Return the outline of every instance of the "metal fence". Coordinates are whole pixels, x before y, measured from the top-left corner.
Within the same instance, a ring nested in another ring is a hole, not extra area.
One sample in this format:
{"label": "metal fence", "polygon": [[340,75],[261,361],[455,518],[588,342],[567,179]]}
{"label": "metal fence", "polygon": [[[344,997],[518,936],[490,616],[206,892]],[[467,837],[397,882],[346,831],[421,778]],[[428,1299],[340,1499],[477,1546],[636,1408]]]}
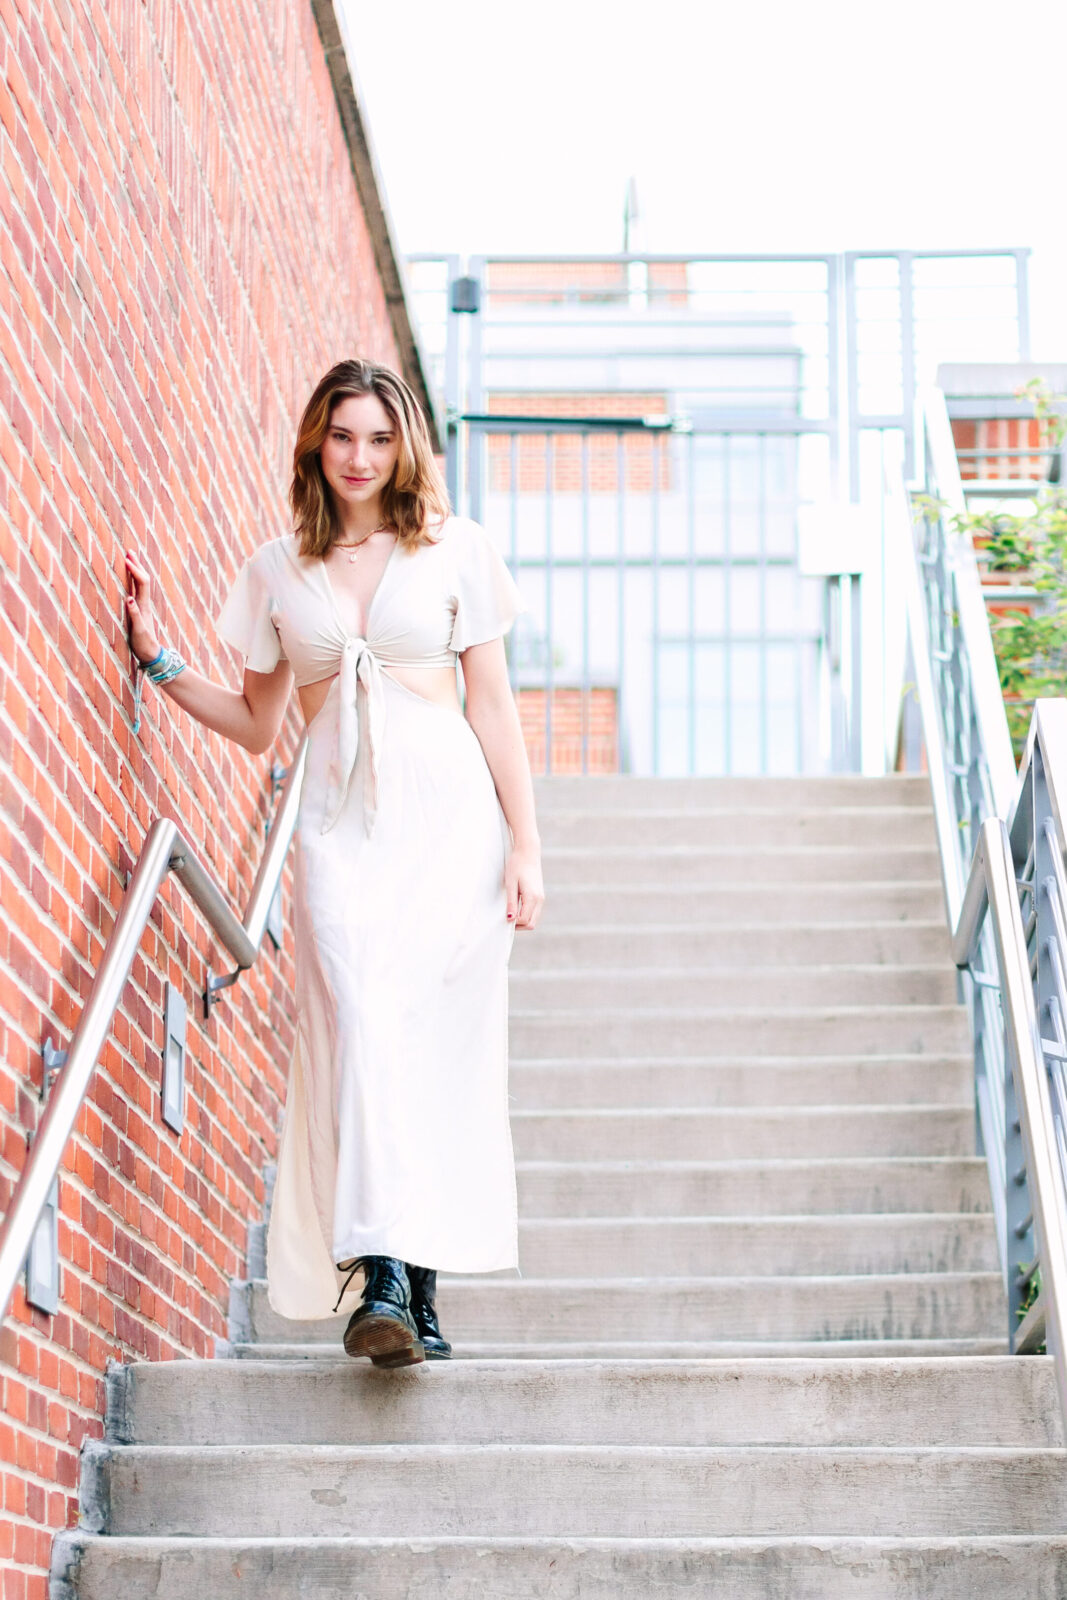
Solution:
{"label": "metal fence", "polygon": [[813,771],[832,754],[820,746],[829,725],[818,706],[845,703],[838,683],[850,660],[848,648],[829,659],[824,580],[802,576],[797,559],[797,506],[830,471],[825,435],[795,424],[756,428],[741,421],[714,431],[650,422],[565,423],[480,416],[467,424],[479,440],[479,480],[468,486],[474,512],[492,528],[529,606],[510,643],[510,665],[535,763],[547,771],[629,771],[667,775]]}
{"label": "metal fence", "polygon": [[667,256],[412,258],[412,295],[447,416],[449,484],[455,506],[489,527],[512,566],[530,608],[511,641],[511,668],[535,765],[546,771],[618,770],[658,774],[789,773],[860,768],[862,617],[866,617],[868,677],[880,672],[883,565],[878,554],[826,536],[836,508],[866,501],[880,510],[884,457],[902,450],[910,468],[914,434],[909,398],[917,378],[942,359],[1026,351],[1026,251],[739,257]]}

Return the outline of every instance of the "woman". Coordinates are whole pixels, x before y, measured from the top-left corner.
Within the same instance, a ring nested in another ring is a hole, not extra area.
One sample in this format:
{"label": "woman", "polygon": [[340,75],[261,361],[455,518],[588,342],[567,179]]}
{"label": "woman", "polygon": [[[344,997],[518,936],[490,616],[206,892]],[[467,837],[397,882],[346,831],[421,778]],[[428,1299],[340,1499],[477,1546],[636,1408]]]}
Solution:
{"label": "woman", "polygon": [[[337,365],[319,382],[300,421],[290,495],[294,532],[264,545],[244,564],[218,619],[218,633],[246,657],[241,692],[209,682],[160,645],[144,561],[127,552],[130,647],[148,675],[199,722],[259,754],[277,735],[294,680],[309,733],[293,860],[297,1030],[268,1239],[268,1290],[275,1311],[298,1320],[352,1310],[343,1339],[346,1352],[392,1367],[450,1354],[434,1308],[436,1270],[483,1273],[517,1265],[515,1178],[507,1110],[507,965],[515,927],[533,929],[544,899],[529,766],[506,670],[503,637],[522,605],[508,570],[481,527],[451,516],[422,413],[404,382],[387,368],[354,359]],[[461,714],[455,667],[462,664],[467,716]],[[361,1300],[350,1286],[358,1268],[364,1273]]]}

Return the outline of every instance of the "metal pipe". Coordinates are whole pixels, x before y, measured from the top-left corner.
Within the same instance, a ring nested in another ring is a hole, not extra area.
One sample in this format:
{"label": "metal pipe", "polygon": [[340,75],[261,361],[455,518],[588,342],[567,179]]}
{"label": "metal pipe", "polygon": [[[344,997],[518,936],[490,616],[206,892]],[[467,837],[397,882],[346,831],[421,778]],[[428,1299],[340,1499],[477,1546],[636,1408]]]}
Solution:
{"label": "metal pipe", "polygon": [[158,818],[151,825],[69,1047],[66,1062],[58,1076],[15,1186],[0,1232],[0,1316],[6,1312],[42,1210],[62,1159],[125,986],[145,926],[177,849],[186,850],[174,819]]}
{"label": "metal pipe", "polygon": [[[966,642],[971,692],[988,768],[993,810],[1006,819],[1014,804],[1017,776],[975,552],[969,536],[956,533],[949,544],[948,555],[955,588],[955,607],[959,617],[959,629]],[[950,515],[965,514],[966,507],[944,394],[932,389],[921,393],[925,435],[934,477],[932,491],[946,502]]]}
{"label": "metal pipe", "polygon": [[252,965],[256,955],[256,947],[249,938],[244,926],[230,908],[215,882],[187,845],[179,839],[170,865],[192,899],[234,958],[240,970]]}
{"label": "metal pipe", "polygon": [[[272,821],[263,857],[253,885],[244,921],[244,928],[252,948],[252,962],[262,941],[272,902],[280,880],[296,824],[308,742],[305,733],[289,766],[285,782]],[[252,965],[251,961],[239,965]]]}
{"label": "metal pipe", "polygon": [[916,560],[911,521],[900,465],[896,462],[887,463],[888,528],[896,542],[904,580],[905,602],[915,678],[928,765],[949,927],[955,928],[959,919],[964,893],[957,843],[958,830],[951,800],[951,791],[937,711],[938,700],[934,682],[925,607],[918,564]]}
{"label": "metal pipe", "polygon": [[1047,1074],[1039,1037],[1035,1001],[1029,974],[1029,962],[1015,887],[1015,870],[1006,826],[998,816],[984,820],[971,876],[980,872],[985,881],[1002,979],[1002,1003],[1017,1089],[1017,1101],[1027,1168],[1037,1248],[1042,1267],[1042,1297],[1044,1301],[1048,1343],[1055,1358],[1054,1370],[1063,1414],[1067,1414],[1067,1211],[1057,1155],[1050,1140],[1053,1121]]}
{"label": "metal pipe", "polygon": [[305,735],[292,762],[243,922],[239,921],[172,818],[156,818],[150,826],[67,1052],[67,1057],[44,1110],[0,1228],[0,1318],[6,1313],[51,1185],[56,1176],[116,1012],[143,933],[166,875],[173,870],[241,971],[254,963],[295,828],[306,747]]}

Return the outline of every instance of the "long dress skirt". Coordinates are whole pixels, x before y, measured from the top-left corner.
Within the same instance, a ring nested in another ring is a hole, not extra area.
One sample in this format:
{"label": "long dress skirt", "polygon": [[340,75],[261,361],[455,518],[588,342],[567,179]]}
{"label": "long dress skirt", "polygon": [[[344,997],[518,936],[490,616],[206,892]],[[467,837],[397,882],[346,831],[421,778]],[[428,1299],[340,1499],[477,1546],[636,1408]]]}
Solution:
{"label": "long dress skirt", "polygon": [[[268,1291],[274,1311],[291,1319],[321,1318],[333,1311],[341,1280],[336,1264],[367,1255],[391,1256],[421,1266],[464,1274],[502,1270],[517,1265],[517,1210],[507,1091],[507,967],[513,939],[503,879],[508,830],[479,741],[464,716],[421,697],[382,672],[386,720],[378,762],[376,818],[369,836],[363,820],[369,750],[363,739],[342,814],[329,832],[322,831],[328,771],[336,743],[338,678],[311,724],[297,823],[294,884],[297,1032],[268,1238]],[[344,1315],[358,1302],[359,1279],[339,1306]]]}

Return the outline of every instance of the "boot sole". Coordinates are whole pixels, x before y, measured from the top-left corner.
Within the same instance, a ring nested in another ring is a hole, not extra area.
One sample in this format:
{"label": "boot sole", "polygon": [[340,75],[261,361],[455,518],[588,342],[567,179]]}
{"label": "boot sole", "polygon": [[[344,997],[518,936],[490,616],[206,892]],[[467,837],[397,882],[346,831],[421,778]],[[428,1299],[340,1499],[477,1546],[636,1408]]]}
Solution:
{"label": "boot sole", "polygon": [[383,1313],[369,1313],[347,1328],[343,1340],[344,1349],[351,1358],[369,1357],[373,1364],[388,1367],[411,1365],[421,1363],[425,1358],[423,1348],[414,1332],[398,1317]]}

